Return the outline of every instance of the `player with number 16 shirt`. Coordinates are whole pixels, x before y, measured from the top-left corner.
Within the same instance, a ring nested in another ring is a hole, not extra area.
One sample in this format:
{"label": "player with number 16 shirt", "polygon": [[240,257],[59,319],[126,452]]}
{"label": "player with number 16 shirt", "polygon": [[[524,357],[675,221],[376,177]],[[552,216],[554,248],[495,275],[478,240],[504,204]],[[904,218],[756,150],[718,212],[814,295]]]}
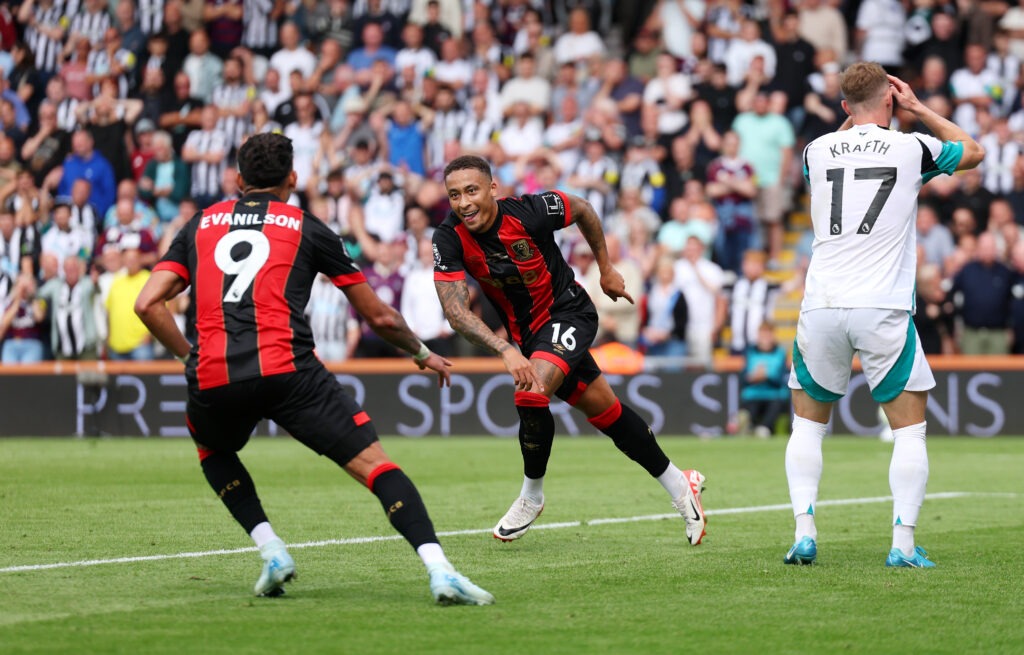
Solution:
{"label": "player with number 16 shirt", "polygon": [[[554,436],[554,420],[548,404],[553,394],[582,411],[593,425],[611,438],[617,447],[659,481],[684,519],[688,541],[697,546],[705,534],[705,517],[700,495],[705,476],[695,470],[680,471],[664,454],[647,423],[628,406],[620,402],[588,351],[597,332],[598,317],[594,304],[578,283],[554,241],[554,232],[575,223],[594,252],[603,291],[611,298],[634,302],[625,291],[622,277],[610,264],[599,217],[584,199],[557,191],[499,199],[488,162],[478,157],[463,155],[446,166],[444,177],[452,212],[434,233],[435,285],[444,311],[453,329],[472,342],[500,356],[515,382],[515,405],[520,418],[519,438],[524,464],[524,479],[520,495],[492,531],[495,538],[505,541],[516,540],[525,534],[544,508],[543,482]],[[519,350],[497,335],[470,310],[466,274],[477,280],[491,303],[496,307]]]}

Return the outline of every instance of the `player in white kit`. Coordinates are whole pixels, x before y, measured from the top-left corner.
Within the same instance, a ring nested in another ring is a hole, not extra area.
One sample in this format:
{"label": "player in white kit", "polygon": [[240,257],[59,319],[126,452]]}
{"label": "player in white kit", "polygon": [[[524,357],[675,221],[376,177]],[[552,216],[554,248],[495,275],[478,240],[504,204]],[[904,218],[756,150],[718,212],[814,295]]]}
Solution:
{"label": "player in white kit", "polygon": [[[783,560],[789,564],[811,564],[816,558],[815,506],[822,470],[822,444],[833,403],[847,391],[853,355],[857,352],[874,399],[883,405],[895,438],[889,476],[894,503],[892,547],[885,565],[903,567],[934,567],[914,541],[914,529],[923,500],[928,474],[925,411],[928,390],[936,385],[912,320],[915,296],[917,195],[921,185],[936,176],[977,166],[985,152],[965,131],[920,103],[907,83],[887,74],[879,64],[862,62],[851,65],[842,75],[843,107],[850,115],[839,131],[815,139],[803,152],[804,174],[810,185],[811,215],[815,238],[798,325],[790,380],[795,416],[786,454],[786,470],[796,524],[795,543]],[[889,131],[894,102],[915,115],[934,135]]]}

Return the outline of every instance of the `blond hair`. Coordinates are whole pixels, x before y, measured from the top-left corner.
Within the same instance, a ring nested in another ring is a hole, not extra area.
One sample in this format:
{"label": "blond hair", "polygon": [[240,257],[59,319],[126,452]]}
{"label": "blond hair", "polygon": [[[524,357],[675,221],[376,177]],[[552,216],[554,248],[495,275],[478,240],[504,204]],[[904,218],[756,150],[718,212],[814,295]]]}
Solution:
{"label": "blond hair", "polygon": [[850,66],[841,74],[840,87],[848,105],[858,108],[863,107],[867,104],[873,105],[884,96],[890,85],[886,72],[882,66],[874,62],[858,62]]}

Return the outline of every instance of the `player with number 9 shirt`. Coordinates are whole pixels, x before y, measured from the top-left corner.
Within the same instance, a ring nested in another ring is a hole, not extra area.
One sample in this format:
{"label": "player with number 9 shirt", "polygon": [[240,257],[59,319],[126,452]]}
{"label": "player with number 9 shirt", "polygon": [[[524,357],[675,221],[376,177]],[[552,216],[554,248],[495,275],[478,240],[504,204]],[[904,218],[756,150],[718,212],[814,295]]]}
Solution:
{"label": "player with number 9 shirt", "polygon": [[[447,318],[453,329],[471,342],[499,355],[515,382],[515,405],[520,418],[519,438],[524,464],[524,478],[520,495],[492,531],[495,538],[509,542],[525,535],[544,507],[543,482],[556,428],[549,404],[553,394],[585,413],[590,423],[610,437],[618,448],[660,482],[686,523],[686,535],[692,546],[700,543],[705,533],[705,515],[700,496],[705,477],[697,470],[680,471],[665,455],[645,421],[618,399],[588,351],[597,332],[598,316],[593,302],[578,283],[554,241],[554,232],[576,223],[593,252],[600,271],[602,289],[611,299],[632,302],[620,274],[611,266],[599,217],[584,199],[557,191],[499,199],[489,164],[476,156],[462,156],[450,162],[443,173],[452,212],[434,233],[435,286]],[[495,306],[517,348],[496,334],[470,310],[466,274],[477,280],[490,302]]]}
{"label": "player with number 9 shirt", "polygon": [[[296,186],[291,139],[274,133],[250,137],[238,151],[238,183],[244,194],[240,199],[219,202],[198,213],[182,228],[140,293],[134,309],[150,330],[173,354],[186,363],[188,387],[186,423],[198,450],[201,468],[211,487],[259,548],[264,564],[254,590],[260,596],[277,596],[295,575],[295,563],[269,523],[251,478],[238,456],[260,419],[272,419],[303,444],[338,464],[377,496],[394,528],[411,544],[427,568],[432,595],[439,604],[491,604],[494,597],[454,570],[441,548],[426,509],[412,481],[383,453],[371,418],[316,358],[311,329],[303,314],[316,275],[326,274],[381,337],[412,355],[418,367],[437,372],[439,385],[449,383],[451,362],[431,352],[410,329],[400,314],[377,297],[337,236],[317,218],[285,203]],[[199,343],[191,345],[177,327],[165,303],[190,286]]]}

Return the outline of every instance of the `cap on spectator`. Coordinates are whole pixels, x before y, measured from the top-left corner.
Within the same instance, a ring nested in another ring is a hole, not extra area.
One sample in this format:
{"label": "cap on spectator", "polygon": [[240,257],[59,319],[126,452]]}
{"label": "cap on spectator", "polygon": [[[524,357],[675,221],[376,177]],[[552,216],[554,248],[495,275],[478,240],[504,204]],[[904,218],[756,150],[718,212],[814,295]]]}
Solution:
{"label": "cap on spectator", "polygon": [[649,145],[648,141],[646,137],[642,135],[635,135],[630,139],[629,143],[629,147],[638,148],[643,148]]}
{"label": "cap on spectator", "polygon": [[156,127],[153,121],[147,118],[143,118],[137,122],[135,126],[135,133],[138,134],[156,132]]}
{"label": "cap on spectator", "polygon": [[378,180],[385,179],[385,178],[394,181],[394,176],[392,172],[387,170],[383,170],[378,173]]}
{"label": "cap on spectator", "polygon": [[60,195],[55,197],[53,207],[54,210],[60,207],[66,207],[70,209],[72,206],[72,200],[70,196]]}

